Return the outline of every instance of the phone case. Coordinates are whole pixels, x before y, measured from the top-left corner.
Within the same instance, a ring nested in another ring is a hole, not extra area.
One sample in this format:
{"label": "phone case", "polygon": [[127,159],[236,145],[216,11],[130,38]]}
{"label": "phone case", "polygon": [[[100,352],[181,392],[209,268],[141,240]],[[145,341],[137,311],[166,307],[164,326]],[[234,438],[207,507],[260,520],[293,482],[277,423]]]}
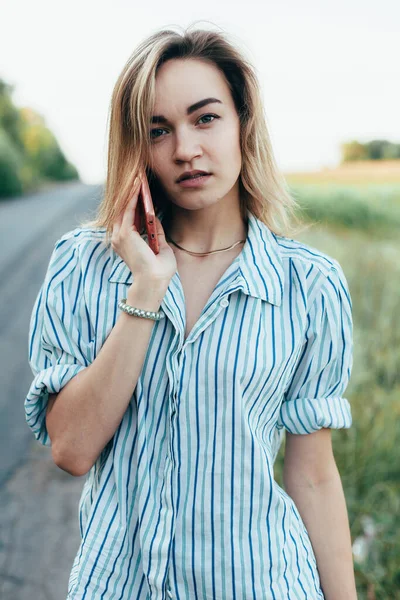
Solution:
{"label": "phone case", "polygon": [[151,194],[146,174],[141,174],[141,185],[138,198],[138,201],[135,212],[135,226],[140,234],[144,225],[148,239],[148,244],[155,254],[159,254],[159,245],[158,240],[154,206],[152,201]]}

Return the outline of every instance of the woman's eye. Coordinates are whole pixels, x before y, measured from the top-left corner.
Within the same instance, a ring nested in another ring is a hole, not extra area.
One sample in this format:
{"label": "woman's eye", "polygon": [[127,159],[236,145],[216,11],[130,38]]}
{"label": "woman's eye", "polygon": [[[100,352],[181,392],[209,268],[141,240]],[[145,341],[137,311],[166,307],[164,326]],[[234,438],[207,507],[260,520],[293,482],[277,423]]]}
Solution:
{"label": "woman's eye", "polygon": [[152,135],[156,133],[155,132],[159,131],[163,131],[163,129],[159,128],[155,129],[154,129],[150,131],[150,137],[154,139],[155,138],[160,136]]}
{"label": "woman's eye", "polygon": [[[200,123],[202,124],[206,124],[211,123],[213,120],[221,118],[217,115],[211,114],[206,114],[201,116],[198,120],[199,121],[208,117],[212,117],[212,120],[209,120],[204,123]],[[150,135],[151,139],[155,139],[163,136],[156,135],[156,132],[161,132],[166,130],[162,128],[155,128],[157,129],[153,129],[150,131]]]}
{"label": "woman's eye", "polygon": [[[211,114],[208,114],[201,116],[199,120],[200,120],[207,117],[212,117],[213,119],[220,118],[216,115]],[[212,121],[208,121],[209,124]]]}

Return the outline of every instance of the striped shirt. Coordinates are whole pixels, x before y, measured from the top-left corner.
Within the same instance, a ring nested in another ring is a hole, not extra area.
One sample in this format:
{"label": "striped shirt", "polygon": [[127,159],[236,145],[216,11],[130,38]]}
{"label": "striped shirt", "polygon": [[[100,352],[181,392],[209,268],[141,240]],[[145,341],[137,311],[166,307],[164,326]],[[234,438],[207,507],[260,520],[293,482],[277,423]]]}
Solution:
{"label": "striped shirt", "polygon": [[[243,249],[224,272],[186,340],[184,292],[178,271],[173,275],[160,307],[167,317],[154,323],[141,374],[119,427],[86,476],[79,505],[80,544],[70,574],[67,600],[159,600],[163,599],[244,600],[324,599],[310,537],[293,500],[275,481],[273,467],[285,430],[295,434],[307,434],[323,428],[350,428],[352,421],[350,404],[343,396],[352,368],[352,306],[347,282],[339,262],[311,246],[273,233],[263,222],[248,211],[248,233]],[[126,296],[133,279],[128,267],[113,249],[105,244],[105,229],[75,228],[56,241],[45,278],[33,307],[29,335],[29,360],[34,378],[25,400],[26,420],[39,443],[51,445],[45,421],[48,393],[57,393],[74,376],[93,362],[119,316],[118,301]]]}

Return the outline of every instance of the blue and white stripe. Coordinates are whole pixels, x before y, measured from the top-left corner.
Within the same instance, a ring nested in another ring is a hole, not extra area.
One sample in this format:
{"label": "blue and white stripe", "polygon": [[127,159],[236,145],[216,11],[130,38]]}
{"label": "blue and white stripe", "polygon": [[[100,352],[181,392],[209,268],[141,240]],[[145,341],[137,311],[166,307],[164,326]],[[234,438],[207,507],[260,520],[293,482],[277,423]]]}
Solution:
{"label": "blue and white stripe", "polygon": [[[352,304],[346,279],[338,261],[303,243],[273,234],[263,222],[249,212],[249,231],[243,250],[222,275],[186,341],[184,293],[178,271],[174,274],[161,305],[167,317],[155,323],[141,374],[120,426],[87,475],[79,506],[79,521],[82,540],[73,564],[69,582],[68,600],[160,600],[165,598],[217,600],[324,599],[310,538],[293,500],[274,480],[273,466],[285,430],[302,435],[324,428],[350,428],[352,420],[349,402],[343,396],[352,370]],[[31,316],[29,336],[29,362],[35,376],[25,400],[26,419],[39,443],[51,446],[44,418],[49,393],[56,393],[81,370],[93,361],[119,317],[118,301],[126,296],[133,277],[125,263],[105,242],[105,229],[77,228],[61,237],[56,243]]]}

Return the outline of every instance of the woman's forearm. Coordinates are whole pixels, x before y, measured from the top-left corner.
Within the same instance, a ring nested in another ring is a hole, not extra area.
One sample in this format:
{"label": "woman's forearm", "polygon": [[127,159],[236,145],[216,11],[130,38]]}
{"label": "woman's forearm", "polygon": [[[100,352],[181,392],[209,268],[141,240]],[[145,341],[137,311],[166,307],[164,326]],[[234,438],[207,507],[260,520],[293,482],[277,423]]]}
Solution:
{"label": "woman's forearm", "polygon": [[[87,473],[118,428],[130,402],[142,369],[154,324],[153,320],[132,316],[121,312],[114,326],[93,362],[68,382],[48,407],[46,418],[47,427],[52,444],[53,459],[59,467],[74,475],[81,476]],[[166,289],[166,284],[136,279],[127,291],[127,303],[136,307],[152,311],[158,311]]]}
{"label": "woman's forearm", "polygon": [[294,501],[305,525],[310,537],[317,563],[321,584],[326,600],[357,600],[357,595],[355,581],[351,538],[346,503],[340,475],[336,468],[336,474],[327,481],[313,485],[308,482],[303,484],[285,481],[285,489]]}

